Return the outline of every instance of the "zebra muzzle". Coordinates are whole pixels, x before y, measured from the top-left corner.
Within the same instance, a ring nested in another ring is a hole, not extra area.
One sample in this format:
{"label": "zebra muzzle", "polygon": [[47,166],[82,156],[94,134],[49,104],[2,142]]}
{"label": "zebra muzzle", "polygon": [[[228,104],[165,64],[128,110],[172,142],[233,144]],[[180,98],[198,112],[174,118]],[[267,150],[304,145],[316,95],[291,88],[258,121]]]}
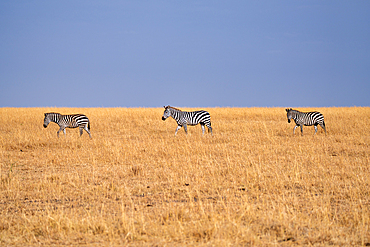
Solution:
{"label": "zebra muzzle", "polygon": [[166,119],[166,117],[165,119],[162,115],[162,120],[165,121]]}
{"label": "zebra muzzle", "polygon": [[288,123],[290,123],[290,119],[288,119]]}
{"label": "zebra muzzle", "polygon": [[46,128],[48,126],[44,124],[43,127]]}

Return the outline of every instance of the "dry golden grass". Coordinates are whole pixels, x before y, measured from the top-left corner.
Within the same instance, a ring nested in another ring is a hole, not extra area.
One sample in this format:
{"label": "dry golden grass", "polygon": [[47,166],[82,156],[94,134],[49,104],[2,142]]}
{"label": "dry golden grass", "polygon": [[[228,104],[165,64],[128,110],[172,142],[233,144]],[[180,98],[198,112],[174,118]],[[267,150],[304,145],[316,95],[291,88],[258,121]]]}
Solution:
{"label": "dry golden grass", "polygon": [[[177,125],[173,119],[161,120],[163,109],[88,108],[82,109],[60,108],[0,108],[0,192],[0,245],[169,245],[201,245],[224,246],[247,245],[370,245],[370,126],[370,108],[365,107],[339,108],[299,109],[304,111],[317,110],[324,114],[328,133],[326,137],[321,127],[315,137],[313,127],[304,127],[304,136],[300,135],[299,128],[293,136],[294,123],[287,124],[285,108],[208,108],[212,118],[213,137],[209,134],[202,135],[200,126],[189,127],[187,137],[182,128],[174,138],[174,133]],[[80,137],[77,129],[66,129],[68,135],[57,138],[58,125],[51,123],[47,129],[43,128],[43,112],[59,112],[63,114],[80,113],[86,114],[91,122],[92,139],[85,133]]]}

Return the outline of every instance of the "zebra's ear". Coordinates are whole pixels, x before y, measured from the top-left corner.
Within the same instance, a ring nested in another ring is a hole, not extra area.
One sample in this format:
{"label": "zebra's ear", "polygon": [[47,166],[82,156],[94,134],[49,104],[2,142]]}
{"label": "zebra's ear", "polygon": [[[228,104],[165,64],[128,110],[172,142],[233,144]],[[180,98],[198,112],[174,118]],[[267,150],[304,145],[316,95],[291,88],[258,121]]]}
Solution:
{"label": "zebra's ear", "polygon": [[288,111],[288,109],[284,109],[286,110],[287,113]]}
{"label": "zebra's ear", "polygon": [[45,118],[47,114],[48,113],[44,113]]}

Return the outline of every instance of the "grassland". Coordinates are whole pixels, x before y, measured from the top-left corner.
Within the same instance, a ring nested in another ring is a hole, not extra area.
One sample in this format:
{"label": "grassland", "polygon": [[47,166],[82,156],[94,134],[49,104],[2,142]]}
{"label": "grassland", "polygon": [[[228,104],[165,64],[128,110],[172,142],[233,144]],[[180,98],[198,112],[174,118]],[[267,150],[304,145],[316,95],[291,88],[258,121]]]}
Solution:
{"label": "grassland", "polygon": [[[202,135],[200,126],[189,127],[187,137],[182,128],[174,138],[176,124],[173,119],[161,120],[163,109],[87,108],[82,109],[62,108],[0,108],[0,245],[74,245],[181,246],[185,245],[222,246],[249,245],[370,245],[370,107],[353,107],[349,108],[315,108],[324,114],[328,135],[320,128],[314,137],[314,127],[304,127],[304,136],[300,135],[299,128],[293,136],[294,123],[287,124],[285,108],[208,108],[212,118],[213,135]],[[43,128],[43,113],[52,111],[66,114],[73,113],[84,113],[90,118],[92,139],[85,133],[80,137],[77,129],[67,129],[67,135],[57,138],[58,125],[51,123],[47,129]]]}

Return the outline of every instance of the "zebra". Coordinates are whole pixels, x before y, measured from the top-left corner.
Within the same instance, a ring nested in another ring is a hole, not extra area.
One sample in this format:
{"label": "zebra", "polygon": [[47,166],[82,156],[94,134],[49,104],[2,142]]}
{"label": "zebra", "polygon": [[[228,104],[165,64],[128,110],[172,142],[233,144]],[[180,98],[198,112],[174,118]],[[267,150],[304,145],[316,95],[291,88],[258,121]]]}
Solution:
{"label": "zebra", "polygon": [[207,126],[208,130],[213,136],[212,131],[210,116],[209,112],[203,110],[190,112],[182,111],[179,109],[172,107],[168,105],[169,106],[164,106],[165,110],[161,120],[165,121],[170,116],[176,121],[178,125],[175,132],[175,137],[180,127],[184,127],[185,132],[187,135],[187,125],[193,126],[199,124],[200,124],[202,129],[203,134],[204,136],[205,128],[204,126]]}
{"label": "zebra", "polygon": [[59,132],[63,131],[65,136],[66,134],[65,128],[75,128],[79,127],[80,133],[80,137],[82,134],[84,129],[89,135],[91,139],[90,126],[90,122],[88,118],[85,115],[81,114],[66,115],[62,115],[59,113],[50,112],[52,113],[45,113],[44,123],[43,125],[45,129],[51,121],[58,124],[60,128],[57,133],[58,138],[59,136]]}
{"label": "zebra", "polygon": [[326,129],[324,120],[324,116],[319,112],[301,112],[297,110],[293,110],[291,107],[290,109],[286,109],[288,121],[289,124],[291,119],[295,120],[296,125],[293,130],[293,135],[295,132],[295,130],[299,125],[301,129],[301,135],[303,135],[303,125],[307,126],[311,126],[314,125],[315,131],[315,135],[317,132],[317,125],[320,125],[325,131],[325,135],[326,133]]}

